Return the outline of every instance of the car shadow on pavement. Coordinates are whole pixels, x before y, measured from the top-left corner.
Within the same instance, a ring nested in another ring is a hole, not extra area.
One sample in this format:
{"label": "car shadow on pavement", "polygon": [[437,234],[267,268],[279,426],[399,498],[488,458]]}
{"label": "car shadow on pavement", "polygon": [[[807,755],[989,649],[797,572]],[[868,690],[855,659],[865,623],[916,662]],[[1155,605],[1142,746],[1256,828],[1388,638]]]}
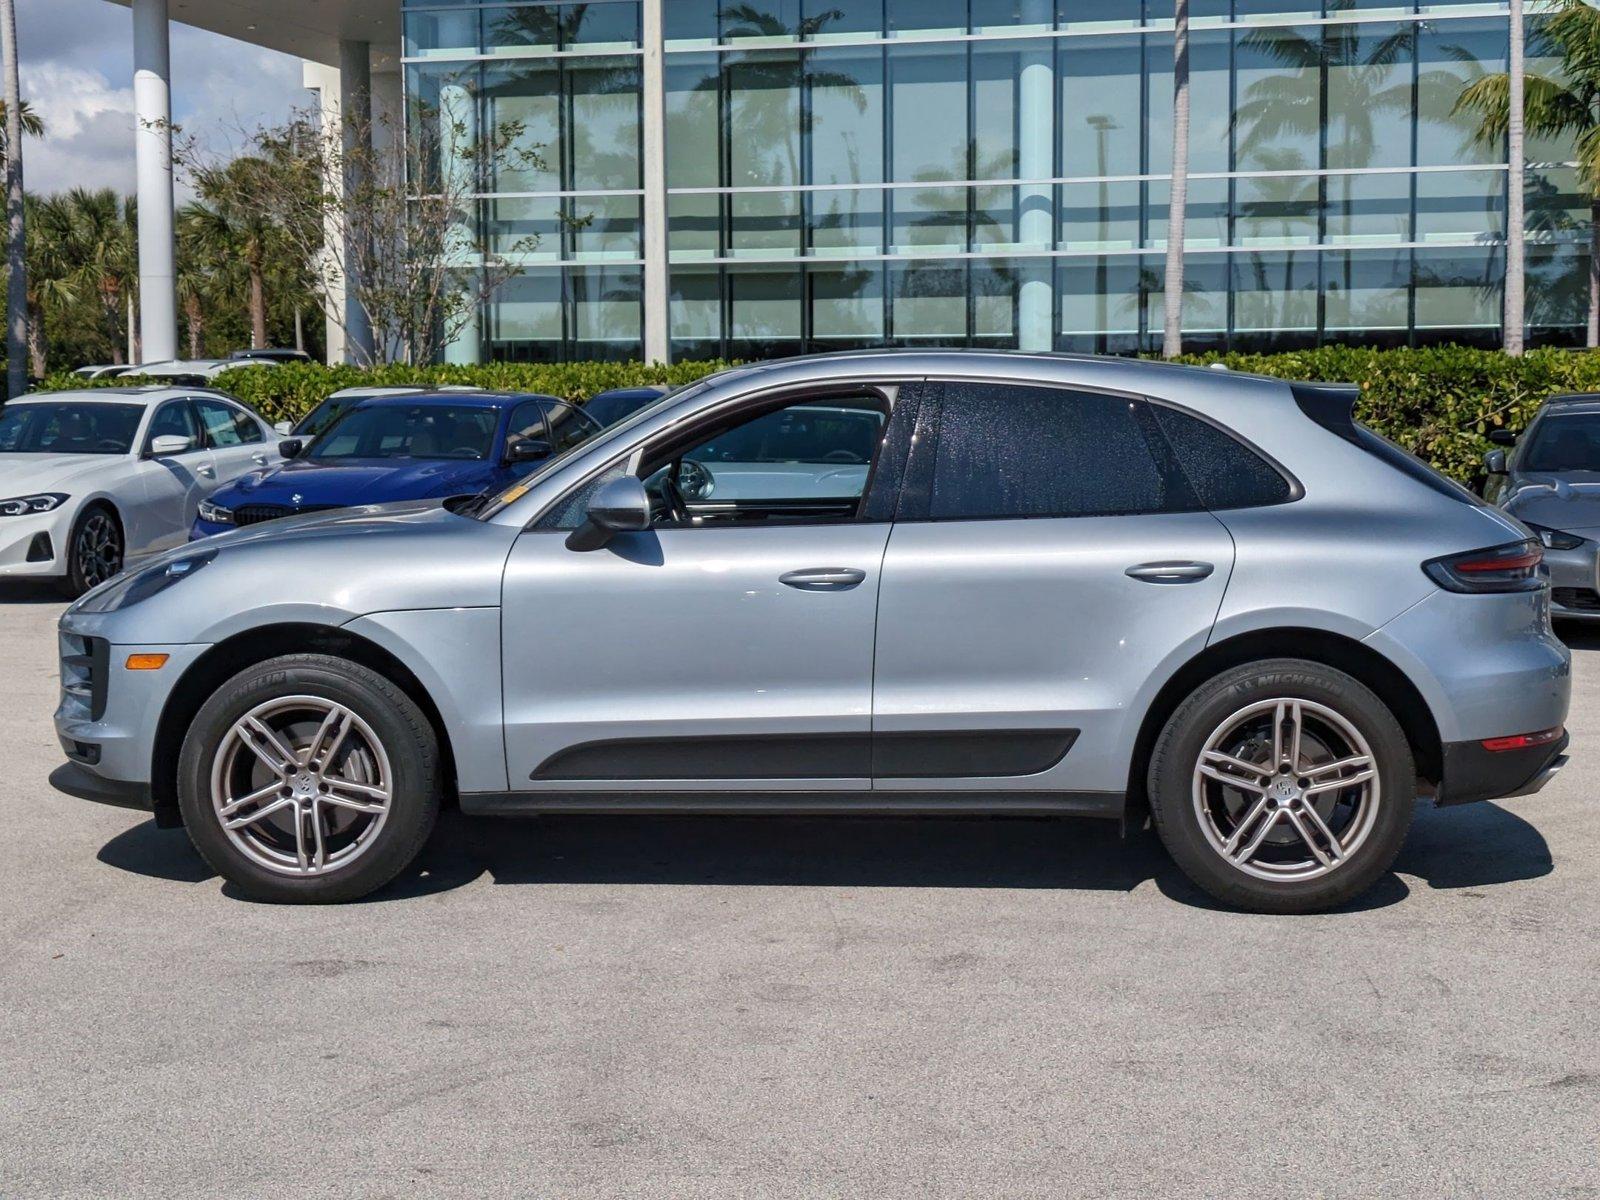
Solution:
{"label": "car shadow on pavement", "polygon": [[67,599],[53,583],[33,580],[13,580],[0,581],[0,604],[67,604]]}
{"label": "car shadow on pavement", "polygon": [[[1129,891],[1149,880],[1169,899],[1195,907],[1218,907],[1178,871],[1150,831],[1134,831],[1123,841],[1113,823],[1089,820],[1027,818],[561,816],[522,820],[466,817],[448,810],[416,863],[365,902],[404,900],[453,890],[486,876],[498,884],[593,884],[999,888]],[[1483,803],[1443,812],[1422,806],[1394,871],[1343,912],[1392,906],[1409,895],[1408,875],[1437,890],[1468,889],[1540,877],[1554,869],[1548,845],[1534,826],[1498,805]],[[111,838],[97,855],[102,863],[136,874],[194,884],[215,877],[180,830],[162,830],[147,821]]]}

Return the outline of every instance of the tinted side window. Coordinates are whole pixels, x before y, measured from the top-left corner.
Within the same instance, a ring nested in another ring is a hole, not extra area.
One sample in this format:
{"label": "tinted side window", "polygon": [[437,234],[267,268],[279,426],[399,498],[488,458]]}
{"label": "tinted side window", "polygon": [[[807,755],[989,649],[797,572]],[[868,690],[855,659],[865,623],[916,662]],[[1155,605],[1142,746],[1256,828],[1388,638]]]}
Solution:
{"label": "tinted side window", "polygon": [[197,398],[195,404],[213,447],[225,448],[261,441],[262,435],[254,420],[243,411],[213,400]]}
{"label": "tinted side window", "polygon": [[509,424],[507,443],[521,439],[549,441],[550,437],[543,403],[535,400],[518,404],[512,413]]}
{"label": "tinted side window", "polygon": [[928,515],[934,519],[1091,516],[1193,510],[1199,504],[1169,458],[1145,404],[1127,398],[1046,387],[962,383],[944,385]]}
{"label": "tinted side window", "polygon": [[201,432],[190,404],[187,400],[168,401],[161,407],[152,419],[146,438],[146,447],[159,436],[180,436],[190,438],[194,449],[202,444]]}
{"label": "tinted side window", "polygon": [[1281,503],[1290,499],[1293,493],[1290,483],[1268,462],[1220,428],[1193,416],[1159,405],[1152,405],[1151,410],[1172,447],[1190,484],[1208,508],[1217,509],[1252,507]]}
{"label": "tinted side window", "polygon": [[547,406],[554,447],[558,453],[588,438],[600,428],[595,420],[573,406],[563,403],[552,403]]}

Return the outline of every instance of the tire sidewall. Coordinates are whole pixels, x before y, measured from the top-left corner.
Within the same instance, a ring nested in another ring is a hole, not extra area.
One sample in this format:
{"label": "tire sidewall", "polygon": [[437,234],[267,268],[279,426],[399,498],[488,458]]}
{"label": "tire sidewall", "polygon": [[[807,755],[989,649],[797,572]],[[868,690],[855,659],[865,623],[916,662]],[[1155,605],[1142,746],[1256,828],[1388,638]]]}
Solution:
{"label": "tire sidewall", "polygon": [[67,570],[62,579],[62,589],[69,598],[77,598],[89,590],[91,586],[83,577],[78,566],[77,546],[84,529],[91,517],[97,514],[103,514],[110,518],[116,526],[123,541],[117,570],[109,579],[120,573],[126,567],[127,551],[125,536],[121,521],[105,503],[96,502],[88,505],[74,519],[66,546]]}
{"label": "tire sidewall", "polygon": [[[432,829],[439,808],[440,784],[436,738],[426,717],[406,695],[381,675],[356,664],[325,656],[304,655],[276,659],[245,670],[225,683],[201,706],[185,738],[178,765],[178,799],[186,829],[199,852],[221,874],[254,899],[294,902],[331,902],[358,898],[388,883],[413,860]],[[318,877],[300,878],[271,871],[242,854],[222,828],[211,799],[211,767],[224,738],[238,717],[262,702],[289,695],[312,695],[345,705],[366,721],[383,745],[394,778],[389,814],[373,845],[348,866]]]}
{"label": "tire sidewall", "polygon": [[[1317,663],[1283,659],[1250,664],[1228,671],[1201,686],[1172,714],[1158,742],[1149,771],[1149,793],[1158,831],[1174,860],[1194,882],[1223,902],[1269,912],[1313,911],[1342,904],[1370,888],[1393,865],[1411,822],[1415,797],[1415,767],[1409,743],[1391,711],[1370,689],[1344,672]],[[1253,703],[1279,697],[1306,700],[1326,706],[1350,721],[1366,740],[1378,763],[1379,804],[1372,830],[1348,860],[1321,877],[1297,881],[1268,881],[1248,875],[1227,863],[1208,841],[1192,802],[1193,772],[1206,739],[1230,716]]]}

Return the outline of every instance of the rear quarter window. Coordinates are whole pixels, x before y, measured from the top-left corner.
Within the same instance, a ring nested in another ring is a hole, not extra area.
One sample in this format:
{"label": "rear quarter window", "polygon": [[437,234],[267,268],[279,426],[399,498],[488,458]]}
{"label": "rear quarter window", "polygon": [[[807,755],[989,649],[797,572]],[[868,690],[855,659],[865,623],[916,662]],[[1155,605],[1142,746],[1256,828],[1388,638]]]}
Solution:
{"label": "rear quarter window", "polygon": [[1197,417],[1154,403],[1152,409],[1192,487],[1208,509],[1232,509],[1280,504],[1295,498],[1296,487],[1262,456],[1219,427]]}

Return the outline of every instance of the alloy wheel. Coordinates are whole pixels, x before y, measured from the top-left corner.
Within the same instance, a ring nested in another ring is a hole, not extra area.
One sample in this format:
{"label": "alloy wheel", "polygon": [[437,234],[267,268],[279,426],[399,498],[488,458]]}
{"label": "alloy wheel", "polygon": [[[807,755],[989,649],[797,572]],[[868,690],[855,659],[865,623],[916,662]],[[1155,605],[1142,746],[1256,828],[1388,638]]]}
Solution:
{"label": "alloy wheel", "polygon": [[1228,864],[1249,875],[1270,881],[1301,881],[1326,875],[1350,859],[1372,832],[1381,800],[1378,763],[1365,738],[1350,721],[1331,708],[1305,699],[1278,698],[1253,703],[1228,716],[1206,739],[1193,773],[1192,803],[1208,843]]}
{"label": "alloy wheel", "polygon": [[121,535],[115,521],[104,511],[96,511],[91,513],[81,526],[73,546],[74,562],[79,575],[86,587],[93,587],[109,579],[120,571],[123,557]]}
{"label": "alloy wheel", "polygon": [[325,698],[297,694],[260,703],[233,722],[214,755],[211,776],[211,804],[222,830],[236,848],[257,864],[278,873],[299,877],[320,876],[347,866],[374,846],[388,817],[393,795],[393,777],[386,751],[369,724],[351,709]]}

